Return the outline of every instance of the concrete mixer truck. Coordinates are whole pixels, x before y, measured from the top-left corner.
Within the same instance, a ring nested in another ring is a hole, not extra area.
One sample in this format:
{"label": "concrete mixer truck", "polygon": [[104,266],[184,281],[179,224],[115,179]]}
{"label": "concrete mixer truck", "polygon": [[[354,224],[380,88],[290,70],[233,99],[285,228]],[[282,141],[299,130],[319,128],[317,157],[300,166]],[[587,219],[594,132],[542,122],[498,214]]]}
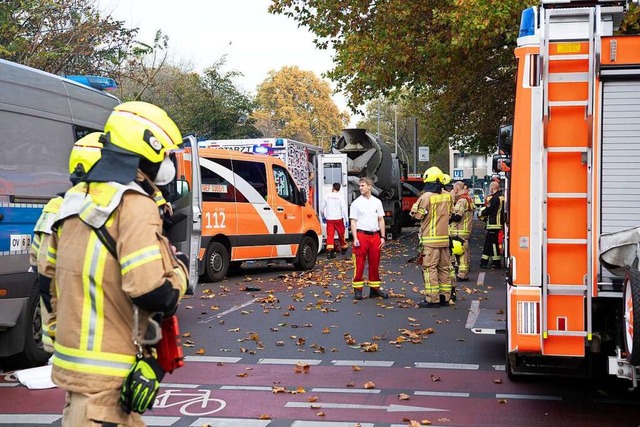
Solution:
{"label": "concrete mixer truck", "polygon": [[386,235],[396,239],[401,234],[402,220],[402,188],[400,162],[397,157],[381,139],[361,128],[343,129],[342,135],[336,142],[332,150],[347,155],[348,190],[348,205],[360,195],[358,185],[360,177],[368,177],[372,179],[374,187],[372,193],[381,200],[385,211]]}

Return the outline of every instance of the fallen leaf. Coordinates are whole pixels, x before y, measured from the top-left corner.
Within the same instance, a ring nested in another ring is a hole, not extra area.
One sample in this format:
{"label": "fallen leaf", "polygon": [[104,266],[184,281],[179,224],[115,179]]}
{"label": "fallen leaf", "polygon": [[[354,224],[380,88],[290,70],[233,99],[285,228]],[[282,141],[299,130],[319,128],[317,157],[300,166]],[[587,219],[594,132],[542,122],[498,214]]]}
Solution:
{"label": "fallen leaf", "polygon": [[312,403],[317,401],[318,399],[318,397],[316,396],[311,396],[307,398],[307,401]]}
{"label": "fallen leaf", "polygon": [[238,377],[244,378],[248,376],[248,373],[247,372],[243,372],[243,373],[236,374],[237,378]]}
{"label": "fallen leaf", "polygon": [[365,388],[363,389],[373,389],[375,388],[375,384],[373,382],[369,381],[370,382],[366,382],[363,387]]}
{"label": "fallen leaf", "polygon": [[355,387],[355,383],[353,382],[348,382],[346,385],[346,387]]}
{"label": "fallen leaf", "polygon": [[492,381],[496,384],[502,384],[502,379],[498,378],[499,379],[495,379]]}
{"label": "fallen leaf", "polygon": [[183,333],[182,336],[182,337],[187,338],[191,336],[191,333],[189,332],[185,332],[187,333]]}
{"label": "fallen leaf", "polygon": [[361,371],[362,369],[362,368],[356,365],[352,365],[352,371]]}
{"label": "fallen leaf", "polygon": [[497,402],[501,404],[505,404],[507,403],[507,399],[501,399]]}
{"label": "fallen leaf", "polygon": [[438,376],[432,374],[431,376],[431,380],[434,382],[437,382],[441,380],[442,379]]}
{"label": "fallen leaf", "polygon": [[202,355],[205,354],[205,350],[204,348],[200,348],[200,349],[196,351],[197,356],[198,355]]}
{"label": "fallen leaf", "polygon": [[297,362],[294,368],[294,372],[297,373],[308,373],[310,369],[310,365],[307,363],[301,362]]}
{"label": "fallen leaf", "polygon": [[409,394],[401,393],[398,395],[398,399],[401,400],[409,400],[410,398]]}
{"label": "fallen leaf", "polygon": [[271,419],[271,415],[267,414],[263,414],[259,415],[258,419],[261,420],[269,420]]}
{"label": "fallen leaf", "polygon": [[325,413],[321,411],[321,412],[316,413],[316,416],[323,417],[326,415]]}
{"label": "fallen leaf", "polygon": [[416,322],[417,320],[417,319],[410,317],[406,318],[411,322]]}

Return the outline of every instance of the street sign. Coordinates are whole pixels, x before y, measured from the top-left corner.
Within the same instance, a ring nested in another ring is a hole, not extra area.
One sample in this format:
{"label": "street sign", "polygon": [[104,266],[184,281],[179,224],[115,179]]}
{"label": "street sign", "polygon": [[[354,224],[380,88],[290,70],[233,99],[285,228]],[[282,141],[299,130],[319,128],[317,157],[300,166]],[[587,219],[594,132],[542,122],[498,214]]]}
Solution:
{"label": "street sign", "polygon": [[453,169],[453,173],[452,178],[455,179],[460,179],[460,180],[464,178],[464,170],[462,169]]}
{"label": "street sign", "polygon": [[419,161],[424,162],[428,162],[429,160],[429,147],[419,147]]}

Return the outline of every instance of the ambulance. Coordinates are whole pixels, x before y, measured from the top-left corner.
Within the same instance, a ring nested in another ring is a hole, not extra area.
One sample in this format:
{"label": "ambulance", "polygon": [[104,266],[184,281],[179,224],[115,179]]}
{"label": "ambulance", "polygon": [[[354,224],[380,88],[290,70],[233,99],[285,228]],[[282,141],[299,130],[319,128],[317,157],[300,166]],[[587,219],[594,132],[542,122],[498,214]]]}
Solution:
{"label": "ambulance", "polygon": [[483,333],[489,330],[506,333],[506,369],[510,378],[533,374],[564,374],[585,376],[607,373],[631,381],[634,388],[640,378],[640,272],[638,268],[640,240],[640,52],[640,35],[617,35],[616,30],[630,6],[629,1],[593,1],[543,0],[539,6],[523,11],[516,55],[517,65],[514,121],[501,129],[499,143],[501,154],[494,157],[494,170],[504,172],[507,178],[507,221],[505,233],[508,260],[506,317],[501,327],[495,324],[495,310],[489,310],[487,323],[476,322],[473,332]]}
{"label": "ambulance", "polygon": [[[238,268],[244,261],[284,259],[298,270],[309,270],[314,267],[322,241],[322,229],[316,212],[309,203],[306,189],[298,187],[283,161],[273,156],[244,153],[234,150],[223,150],[212,148],[201,148],[180,150],[174,154],[178,173],[178,193],[198,193],[201,199],[202,213],[202,234],[199,252],[199,272],[212,282],[223,280],[230,268]],[[194,167],[200,170],[199,183],[192,181]]]}
{"label": "ambulance", "polygon": [[[328,194],[332,192],[333,183],[340,183],[342,188],[341,192],[342,200],[345,206],[349,206],[347,182],[347,155],[339,152],[325,153],[322,147],[317,146],[286,138],[251,138],[244,139],[208,140],[198,142],[200,148],[216,148],[237,151],[245,153],[262,154],[276,157],[284,162],[298,187],[307,191],[308,201],[318,214],[321,219],[323,241],[326,241],[326,224],[321,214],[322,204]],[[348,237],[348,226],[345,232],[345,237]]]}

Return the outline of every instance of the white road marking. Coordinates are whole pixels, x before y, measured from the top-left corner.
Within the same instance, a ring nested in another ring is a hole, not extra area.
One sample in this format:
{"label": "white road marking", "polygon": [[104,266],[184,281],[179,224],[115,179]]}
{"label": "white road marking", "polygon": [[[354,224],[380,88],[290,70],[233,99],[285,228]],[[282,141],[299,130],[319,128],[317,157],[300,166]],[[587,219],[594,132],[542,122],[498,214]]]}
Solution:
{"label": "white road marking", "polygon": [[352,427],[356,425],[363,427],[374,427],[373,423],[344,422],[333,422],[311,421],[294,421],[291,427]]}
{"label": "white road marking", "polygon": [[392,361],[376,361],[354,360],[334,360],[330,362],[336,366],[353,366],[351,365],[378,367],[389,367],[393,366],[394,362]]}
{"label": "white road marking", "polygon": [[336,393],[359,394],[357,393],[370,394],[379,394],[382,390],[374,389],[363,389],[341,388],[313,388],[309,391],[313,392],[317,392]]}
{"label": "white road marking", "polygon": [[480,272],[478,276],[477,283],[478,286],[482,286],[484,284],[485,274],[487,273],[483,272]]}
{"label": "white road marking", "polygon": [[433,408],[402,405],[397,405],[393,404],[384,406],[378,405],[349,404],[339,403],[329,403],[325,402],[321,403],[293,402],[287,402],[284,407],[303,408],[321,409],[325,408],[340,409],[350,409],[359,410],[374,409],[385,410],[388,412],[424,412],[449,411],[446,409]]}
{"label": "white road marking", "polygon": [[14,382],[16,383],[0,383],[0,387],[14,387],[21,384],[18,382]]}
{"label": "white road marking", "polygon": [[264,427],[268,426],[271,422],[271,420],[257,420],[253,419],[231,418],[199,418],[189,426],[196,427],[201,427],[206,425],[210,425],[216,427]]}
{"label": "white road marking", "polygon": [[241,309],[249,305],[253,304],[256,300],[257,299],[253,299],[249,301],[239,305],[234,306],[227,310],[214,316],[210,316],[206,318],[199,321],[198,323],[201,324],[205,324],[215,320],[219,319],[225,315]]}
{"label": "white road marking", "polygon": [[448,397],[463,397],[465,398],[470,396],[470,393],[447,392],[425,391],[416,391],[415,390],[414,395],[421,396],[425,396]]}
{"label": "white road marking", "polygon": [[159,388],[168,388],[189,389],[195,389],[200,388],[200,385],[194,384],[189,384],[169,383],[161,383]]}
{"label": "white road marking", "polygon": [[186,356],[184,361],[191,362],[217,363],[228,363],[233,364],[237,363],[242,360],[242,358],[234,357],[228,357],[206,356]]}
{"label": "white road marking", "polygon": [[50,424],[62,418],[62,414],[0,414],[0,424],[16,425],[19,424]]}
{"label": "white road marking", "polygon": [[182,418],[179,417],[159,416],[142,416],[143,419],[147,426],[171,426]]}
{"label": "white road marking", "polygon": [[471,370],[478,370],[480,365],[474,364],[466,364],[444,363],[434,363],[420,362],[416,362],[415,365],[416,368],[421,368],[444,369],[448,369]]}
{"label": "white road marking", "polygon": [[544,400],[561,401],[563,400],[561,396],[554,396],[536,395],[514,394],[496,394],[496,399],[511,399],[534,400]]}
{"label": "white road marking", "polygon": [[272,387],[262,386],[221,386],[220,389],[223,390],[236,390],[255,391],[272,391]]}
{"label": "white road marking", "polygon": [[506,371],[506,365],[492,365],[495,370],[498,371]]}
{"label": "white road marking", "polygon": [[479,311],[480,311],[479,305],[480,301],[478,300],[472,300],[471,303],[467,319],[465,326],[466,329],[472,329],[475,324],[479,315]]}
{"label": "white road marking", "polygon": [[262,358],[256,363],[261,364],[265,364],[288,365],[295,365],[300,362],[305,363],[311,365],[318,365],[323,361],[316,359],[290,359],[268,358]]}

